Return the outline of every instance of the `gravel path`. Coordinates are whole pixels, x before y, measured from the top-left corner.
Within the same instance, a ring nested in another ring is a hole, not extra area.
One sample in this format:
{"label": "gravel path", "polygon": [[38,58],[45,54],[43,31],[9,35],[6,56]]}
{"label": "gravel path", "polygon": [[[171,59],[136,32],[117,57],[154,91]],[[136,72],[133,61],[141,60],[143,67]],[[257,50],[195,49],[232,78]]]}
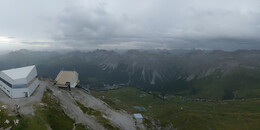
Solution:
{"label": "gravel path", "polygon": [[61,89],[58,88],[50,85],[50,86],[47,87],[49,88],[53,91],[53,95],[55,96],[59,99],[61,104],[64,111],[70,118],[74,119],[76,123],[81,123],[88,126],[93,129],[103,130],[105,129],[102,125],[97,122],[95,118],[83,113],[80,108],[76,105],[76,103],[73,98],[68,91]]}
{"label": "gravel path", "polygon": [[103,113],[107,115],[106,118],[114,125],[123,130],[136,130],[135,121],[132,116],[132,115],[129,114],[121,111],[117,111],[107,106],[106,103],[101,100],[94,97],[88,94],[81,89],[75,88],[72,89],[72,91],[68,91],[63,89],[56,88],[58,87],[49,86],[49,88],[53,91],[55,96],[57,96],[60,100],[64,110],[66,114],[70,116],[71,118],[75,119],[76,123],[81,123],[89,126],[94,129],[104,129],[103,126],[98,123],[93,117],[83,113],[79,107],[76,104],[75,100],[77,100],[81,103],[87,107],[90,107]]}
{"label": "gravel path", "polygon": [[71,93],[75,99],[79,101],[87,107],[90,107],[102,112],[103,114],[104,112],[107,116],[107,119],[112,123],[121,129],[126,130],[134,130],[136,129],[135,125],[135,121],[131,115],[122,111],[117,111],[113,109],[112,109],[106,105],[103,101],[92,96],[83,91],[81,90],[83,89],[74,88],[76,89],[72,89]]}

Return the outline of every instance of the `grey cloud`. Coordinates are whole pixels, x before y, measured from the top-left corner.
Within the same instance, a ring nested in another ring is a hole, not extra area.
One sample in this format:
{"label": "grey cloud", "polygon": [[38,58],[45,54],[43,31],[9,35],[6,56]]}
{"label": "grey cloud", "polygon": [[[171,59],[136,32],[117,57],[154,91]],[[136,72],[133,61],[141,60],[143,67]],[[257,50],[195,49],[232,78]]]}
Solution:
{"label": "grey cloud", "polygon": [[[0,36],[13,36],[17,40],[24,44],[33,45],[50,45],[50,48],[62,48],[64,47],[73,49],[104,48],[118,49],[119,48],[129,49],[134,48],[148,49],[159,48],[202,48],[231,50],[238,49],[260,49],[260,36],[260,2],[256,0],[247,1],[229,0],[230,1],[218,0],[211,1],[205,0],[185,0],[181,1],[177,0],[133,0],[129,1],[111,0],[100,0],[96,1],[86,0],[46,0],[46,2],[37,2],[30,0],[23,2],[18,6],[7,0],[3,0],[6,2],[0,4],[0,16],[7,18],[0,21]],[[11,6],[12,10],[8,11]]]}
{"label": "grey cloud", "polygon": [[104,9],[100,7],[95,9],[87,9],[75,7],[76,8],[70,8],[65,10],[62,16],[59,17],[59,25],[58,23],[59,31],[53,37],[53,39],[59,42],[64,42],[68,44],[94,44],[105,44],[114,43],[131,40],[132,39],[137,39],[141,36],[139,32],[139,27],[133,23],[129,23],[123,16],[118,18],[108,13]]}
{"label": "grey cloud", "polygon": [[33,42],[29,42],[23,41],[25,42],[21,42],[22,44],[35,45],[46,45],[54,43],[52,42],[46,42],[48,41],[42,42],[36,42],[38,41]]}

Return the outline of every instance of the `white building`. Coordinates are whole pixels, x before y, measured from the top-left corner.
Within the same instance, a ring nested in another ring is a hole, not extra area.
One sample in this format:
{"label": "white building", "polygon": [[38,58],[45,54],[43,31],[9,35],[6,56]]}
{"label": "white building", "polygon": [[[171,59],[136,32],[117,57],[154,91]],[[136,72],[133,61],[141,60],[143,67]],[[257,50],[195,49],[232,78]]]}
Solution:
{"label": "white building", "polygon": [[137,123],[142,123],[143,119],[143,116],[139,113],[135,113],[134,116],[135,120],[136,118]]}
{"label": "white building", "polygon": [[39,82],[37,74],[36,66],[34,64],[33,66],[29,66],[25,67],[12,69],[8,70],[4,70],[0,72],[0,87],[9,97],[13,98],[28,97],[32,95],[32,94],[39,85]]}
{"label": "white building", "polygon": [[70,87],[73,88],[75,88],[79,82],[78,77],[78,73],[75,71],[62,71],[64,70],[60,71],[55,80],[56,84],[56,86],[61,87],[67,87],[66,83],[70,82],[68,83],[70,83]]}

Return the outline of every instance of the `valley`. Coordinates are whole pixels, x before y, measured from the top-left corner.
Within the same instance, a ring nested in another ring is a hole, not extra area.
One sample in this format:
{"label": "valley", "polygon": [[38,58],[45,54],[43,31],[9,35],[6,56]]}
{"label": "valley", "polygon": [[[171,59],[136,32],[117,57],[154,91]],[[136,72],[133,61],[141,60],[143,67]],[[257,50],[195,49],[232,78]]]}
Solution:
{"label": "valley", "polygon": [[[258,98],[254,99],[238,100],[207,101],[193,101],[183,100],[180,98],[165,100],[163,100],[148,93],[139,90],[132,87],[127,87],[119,89],[115,90],[105,91],[92,92],[93,95],[100,98],[114,108],[119,110],[123,109],[130,112],[135,113],[142,113],[146,118],[145,125],[150,129],[158,129],[158,125],[162,129],[183,129],[187,130],[198,129],[249,129],[251,130],[260,128],[260,99]],[[137,106],[145,108],[144,112],[134,108],[134,106]]]}

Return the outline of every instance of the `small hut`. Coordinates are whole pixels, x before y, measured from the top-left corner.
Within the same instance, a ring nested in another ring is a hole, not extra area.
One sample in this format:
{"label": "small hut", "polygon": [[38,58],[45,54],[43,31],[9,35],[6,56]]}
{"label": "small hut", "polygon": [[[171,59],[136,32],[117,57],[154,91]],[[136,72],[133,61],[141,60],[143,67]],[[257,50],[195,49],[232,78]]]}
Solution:
{"label": "small hut", "polygon": [[55,80],[55,85],[59,87],[63,87],[65,88],[69,87],[74,88],[78,85],[79,82],[78,77],[78,73],[75,71],[62,71],[64,70],[60,71]]}
{"label": "small hut", "polygon": [[140,113],[136,113],[135,112],[134,117],[138,123],[142,123],[143,119],[143,117]]}

